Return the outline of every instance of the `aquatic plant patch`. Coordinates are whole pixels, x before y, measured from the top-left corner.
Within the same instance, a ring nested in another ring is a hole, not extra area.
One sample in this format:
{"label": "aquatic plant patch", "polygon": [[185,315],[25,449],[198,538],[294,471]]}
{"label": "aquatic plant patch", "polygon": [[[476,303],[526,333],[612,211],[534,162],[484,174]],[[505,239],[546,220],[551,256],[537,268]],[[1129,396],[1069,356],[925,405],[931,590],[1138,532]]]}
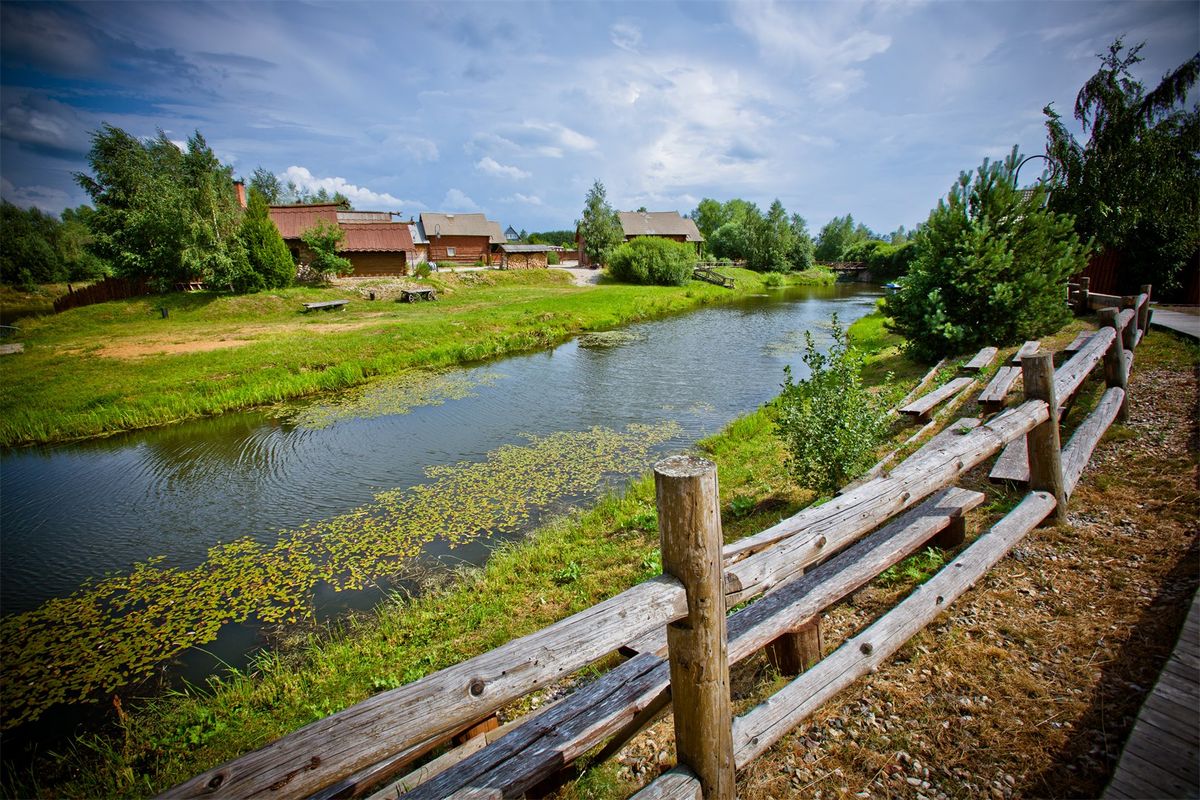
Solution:
{"label": "aquatic plant patch", "polygon": [[354,511],[281,534],[272,546],[245,537],[209,548],[205,561],[193,569],[176,568],[156,559],[135,565],[129,573],[107,576],[32,611],[0,619],[4,678],[0,690],[4,729],[36,718],[55,704],[94,701],[103,693],[112,693],[148,676],[155,666],[188,648],[212,641],[224,624],[245,622],[286,623],[310,614],[312,594],[321,581],[338,591],[363,588],[375,580],[398,573],[404,562],[439,537],[453,547],[486,536],[515,534],[527,527],[536,512],[562,499],[594,493],[613,475],[635,473],[648,467],[654,448],[680,433],[678,424],[632,425],[621,431],[605,428],[530,437],[526,444],[500,447],[481,461],[429,467],[425,484],[384,492]]}

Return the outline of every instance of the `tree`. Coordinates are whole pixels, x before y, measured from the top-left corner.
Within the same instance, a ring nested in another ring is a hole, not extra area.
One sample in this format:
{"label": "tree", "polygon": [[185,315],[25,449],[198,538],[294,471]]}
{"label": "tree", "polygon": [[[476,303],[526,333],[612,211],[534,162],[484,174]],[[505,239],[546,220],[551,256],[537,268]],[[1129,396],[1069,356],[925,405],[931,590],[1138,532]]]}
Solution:
{"label": "tree", "polygon": [[70,280],[84,280],[102,278],[112,274],[111,266],[92,252],[91,245],[94,240],[91,227],[96,213],[91,206],[81,205],[75,209],[68,208],[63,211],[60,218],[62,223],[58,231],[57,250]]}
{"label": "tree", "polygon": [[184,194],[190,205],[181,256],[183,269],[188,276],[203,276],[204,280],[217,286],[250,287],[255,283],[249,274],[250,268],[245,249],[238,235],[243,211],[238,203],[233,184],[232,169],[221,164],[200,133],[196,131],[188,140],[183,159]]}
{"label": "tree", "polygon": [[846,250],[855,244],[875,237],[865,225],[856,225],[850,213],[843,217],[834,217],[822,229],[816,242],[815,257],[818,262],[835,262],[844,260]]}
{"label": "tree", "polygon": [[337,225],[322,219],[314,226],[302,232],[301,239],[312,253],[310,267],[327,281],[339,274],[350,274],[353,270],[352,262],[338,254],[344,239],[344,232]]}
{"label": "tree", "polygon": [[35,208],[23,209],[5,200],[0,207],[0,228],[3,232],[0,242],[0,279],[3,283],[23,288],[31,288],[37,284],[63,280],[67,275],[56,247],[58,223],[55,219]]}
{"label": "tree", "polygon": [[749,248],[749,241],[745,226],[739,223],[731,222],[726,222],[714,231],[712,235],[706,241],[706,248],[713,256],[738,261],[746,259]]}
{"label": "tree", "polygon": [[691,278],[696,260],[694,248],[689,244],[659,237],[639,236],[615,248],[609,256],[608,269],[611,275],[618,280],[632,283],[664,285],[683,285]]}
{"label": "tree", "polygon": [[291,255],[276,226],[270,219],[267,198],[255,188],[251,188],[246,212],[242,220],[239,236],[246,251],[250,269],[243,290],[254,290],[268,288],[282,288],[291,284],[295,278],[296,268]]}
{"label": "tree", "polygon": [[748,237],[748,247],[747,260],[749,268],[759,271],[785,272],[791,268],[790,255],[792,247],[792,230],[785,210],[781,202],[776,198],[765,215],[756,215],[750,219],[746,226]]}
{"label": "tree", "polygon": [[600,181],[596,180],[586,196],[582,219],[577,222],[577,228],[583,240],[584,254],[592,264],[606,264],[611,251],[623,241],[623,233],[617,214],[609,205],[606,198],[605,188]]}
{"label": "tree", "polygon": [[1141,43],[1127,50],[1119,37],[1100,58],[1101,66],[1078,92],[1073,114],[1090,137],[1084,145],[1075,140],[1051,105],[1044,108],[1048,135],[1047,154],[1057,168],[1057,183],[1050,199],[1053,209],[1074,215],[1078,235],[1121,254],[1121,291],[1131,291],[1143,283],[1153,283],[1157,293],[1180,289],[1190,259],[1200,246],[1200,147],[1200,104],[1186,108],[1187,95],[1200,74],[1200,53],[1170,72],[1149,94],[1129,70],[1140,61]]}
{"label": "tree", "polygon": [[711,198],[703,198],[696,207],[689,215],[695,223],[699,231],[704,237],[706,241],[711,239],[716,230],[729,221],[721,203]]}
{"label": "tree", "polygon": [[1087,247],[1079,242],[1071,217],[1046,208],[1046,188],[1037,186],[1028,197],[1015,186],[1015,172],[1020,160],[1016,147],[1008,158],[995,164],[985,160],[973,177],[965,171],[914,238],[915,253],[907,276],[900,281],[900,290],[885,300],[884,310],[918,357],[930,360],[986,345],[1002,346],[1037,337],[1061,327],[1070,317],[1066,304],[1066,280],[1086,264]]}
{"label": "tree", "polygon": [[879,396],[868,392],[861,383],[861,371],[865,356],[849,345],[835,314],[831,322],[832,342],[826,355],[819,352],[810,331],[805,331],[805,352],[802,358],[811,373],[806,380],[794,382],[789,368],[785,368],[785,383],[777,404],[776,434],[782,440],[789,457],[789,470],[802,482],[822,494],[832,493],[872,464],[875,451],[888,432],[887,403]]}
{"label": "tree", "polygon": [[277,175],[260,166],[255,169],[249,182],[248,188],[251,192],[256,191],[262,195],[269,206],[281,203],[285,188]]}
{"label": "tree", "polygon": [[791,237],[791,244],[788,257],[793,270],[801,271],[809,269],[814,265],[814,244],[808,231],[806,221],[798,214],[793,214],[790,221]]}

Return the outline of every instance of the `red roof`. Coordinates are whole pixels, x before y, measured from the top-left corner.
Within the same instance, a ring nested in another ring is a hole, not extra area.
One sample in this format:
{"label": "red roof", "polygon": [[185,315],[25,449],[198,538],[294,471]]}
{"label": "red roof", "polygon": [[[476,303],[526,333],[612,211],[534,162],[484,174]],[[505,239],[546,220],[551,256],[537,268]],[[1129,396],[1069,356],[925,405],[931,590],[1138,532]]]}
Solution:
{"label": "red roof", "polygon": [[269,215],[279,230],[282,238],[298,240],[302,232],[316,225],[323,220],[336,225],[338,223],[337,212],[341,206],[332,204],[316,204],[273,206],[269,206]]}
{"label": "red roof", "polygon": [[341,249],[342,252],[382,252],[415,251],[414,245],[406,223],[378,222],[376,223],[344,223],[340,226],[345,233],[345,240]]}

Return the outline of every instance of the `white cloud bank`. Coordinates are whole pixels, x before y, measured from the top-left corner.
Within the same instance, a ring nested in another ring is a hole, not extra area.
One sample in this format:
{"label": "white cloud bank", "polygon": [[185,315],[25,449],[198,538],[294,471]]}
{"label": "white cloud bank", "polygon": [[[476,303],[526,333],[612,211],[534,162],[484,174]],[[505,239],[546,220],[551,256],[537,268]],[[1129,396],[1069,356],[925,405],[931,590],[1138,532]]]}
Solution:
{"label": "white cloud bank", "polygon": [[415,201],[401,199],[387,193],[379,193],[351,183],[341,177],[316,177],[305,167],[293,165],[288,167],[281,177],[284,182],[292,181],[300,188],[316,191],[323,188],[330,194],[339,192],[348,198],[354,207],[364,209],[371,207],[388,207],[388,210],[398,210],[404,207],[412,207],[425,208],[424,204]]}
{"label": "white cloud bank", "polygon": [[530,173],[515,166],[505,165],[498,162],[489,156],[483,158],[475,164],[476,168],[482,172],[493,176],[520,180],[530,177]]}

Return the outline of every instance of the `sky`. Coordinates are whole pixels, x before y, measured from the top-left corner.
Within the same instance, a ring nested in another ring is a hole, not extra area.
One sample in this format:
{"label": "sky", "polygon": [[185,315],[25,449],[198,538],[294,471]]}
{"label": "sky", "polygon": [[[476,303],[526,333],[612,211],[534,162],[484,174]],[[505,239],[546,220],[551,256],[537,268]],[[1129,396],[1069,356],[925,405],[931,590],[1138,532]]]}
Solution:
{"label": "sky", "polygon": [[[221,160],[246,179],[259,166],[308,188],[342,191],[359,210],[483,212],[503,225],[531,231],[573,228],[593,181],[602,181],[613,208],[691,211],[701,198],[746,198],[765,208],[775,198],[807,220],[814,235],[828,219],[849,213],[881,234],[923,221],[959,174],[1018,147],[1025,155],[1045,152],[1044,106],[1049,103],[1069,119],[1076,94],[1114,38],[1146,43],[1135,75],[1149,86],[1200,49],[1200,1],[1189,2],[679,2],[641,2],[114,3],[0,3],[0,190],[6,200],[56,213],[88,201],[72,175],[87,170],[91,136],[104,122],[146,138],[161,130],[180,143],[198,129]],[[1040,161],[1021,171],[1022,185],[1038,177]]]}

